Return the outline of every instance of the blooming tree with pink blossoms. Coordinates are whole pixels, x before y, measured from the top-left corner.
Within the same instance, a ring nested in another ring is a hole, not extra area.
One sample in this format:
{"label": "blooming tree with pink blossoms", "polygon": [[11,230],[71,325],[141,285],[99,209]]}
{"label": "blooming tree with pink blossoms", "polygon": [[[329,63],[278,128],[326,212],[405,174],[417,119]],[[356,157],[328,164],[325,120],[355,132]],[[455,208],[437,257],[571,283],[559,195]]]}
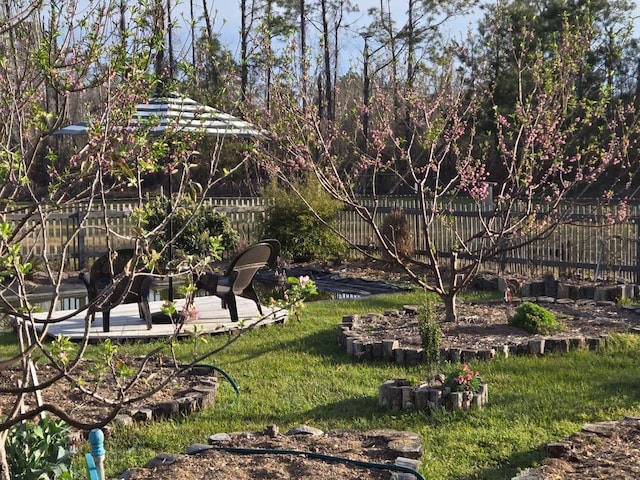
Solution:
{"label": "blooming tree with pink blossoms", "polygon": [[[639,127],[633,105],[618,103],[610,96],[580,97],[574,87],[580,76],[581,64],[592,41],[588,28],[577,31],[568,26],[550,49],[536,53],[524,44],[533,37],[525,32],[511,48],[521,88],[513,110],[504,113],[494,106],[495,141],[490,146],[481,122],[488,118],[480,109],[509,102],[492,102],[492,89],[475,83],[470,73],[466,72],[453,60],[426,68],[409,89],[398,86],[392,89],[402,93],[399,101],[389,95],[393,77],[382,75],[369,79],[371,95],[365,104],[352,97],[344,100],[351,108],[332,124],[318,117],[315,109],[301,104],[293,93],[297,86],[286,74],[272,94],[271,116],[266,123],[273,135],[273,144],[263,151],[264,160],[279,181],[291,186],[294,175],[312,172],[323,187],[367,223],[381,254],[363,249],[363,255],[385,259],[402,268],[417,285],[442,297],[449,322],[457,319],[456,296],[469,285],[483,265],[513,250],[549,236],[561,225],[571,222],[569,204],[594,195],[596,184],[599,198],[623,216],[626,200],[637,180],[633,160]],[[423,248],[411,253],[398,248],[395,239],[382,229],[384,217],[379,213],[385,194],[379,186],[390,178],[414,192],[420,236],[425,239]],[[451,215],[453,203],[464,202],[468,218]],[[475,225],[472,234],[462,227],[462,221]],[[360,129],[358,119],[367,117],[366,130]]]}

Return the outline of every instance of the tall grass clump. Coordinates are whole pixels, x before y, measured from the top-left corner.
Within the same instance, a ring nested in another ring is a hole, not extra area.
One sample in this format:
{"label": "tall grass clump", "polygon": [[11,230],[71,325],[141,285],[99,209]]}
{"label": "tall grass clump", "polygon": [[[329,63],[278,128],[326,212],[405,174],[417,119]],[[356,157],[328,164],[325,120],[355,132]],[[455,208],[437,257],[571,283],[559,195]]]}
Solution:
{"label": "tall grass clump", "polygon": [[440,351],[442,339],[442,332],[436,316],[436,303],[434,299],[431,295],[427,295],[424,301],[418,310],[418,322],[422,345],[424,352],[424,360],[429,371],[433,370],[439,362],[440,358]]}
{"label": "tall grass clump", "polygon": [[335,226],[339,213],[343,207],[342,203],[335,200],[329,196],[316,181],[311,178],[307,178],[302,180],[294,181],[290,187],[285,188],[274,182],[264,190],[264,195],[269,201],[261,227],[262,237],[267,238],[275,238],[279,240],[282,248],[281,255],[297,262],[315,260],[330,260],[339,258],[347,251],[347,244],[332,230],[331,226]]}
{"label": "tall grass clump", "polygon": [[382,227],[382,233],[387,241],[391,243],[392,247],[398,255],[409,255],[413,253],[413,240],[411,226],[407,217],[403,209],[398,208],[394,208],[390,213],[385,216]]}

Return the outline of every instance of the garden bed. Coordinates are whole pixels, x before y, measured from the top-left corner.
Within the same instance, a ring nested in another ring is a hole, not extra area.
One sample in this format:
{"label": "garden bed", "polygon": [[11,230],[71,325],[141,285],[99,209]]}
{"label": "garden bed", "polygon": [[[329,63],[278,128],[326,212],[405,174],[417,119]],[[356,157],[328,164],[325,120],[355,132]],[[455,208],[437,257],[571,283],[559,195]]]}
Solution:
{"label": "garden bed", "polygon": [[[439,322],[442,332],[441,357],[444,361],[467,362],[477,359],[487,360],[499,355],[561,353],[576,348],[598,349],[605,343],[608,335],[615,332],[640,332],[640,315],[636,307],[620,306],[611,301],[596,302],[592,300],[557,300],[547,297],[533,299],[555,313],[558,320],[564,323],[566,330],[553,336],[533,334],[508,324],[508,317],[514,313],[519,301],[460,302],[458,306],[459,318],[458,322],[445,322],[441,317]],[[338,342],[349,355],[360,360],[384,359],[401,364],[420,364],[423,360],[423,355],[416,306],[406,306],[401,310],[389,311],[382,314],[348,315],[344,317],[338,333]],[[442,317],[443,307],[437,313]]]}
{"label": "garden bed", "polygon": [[[113,422],[127,424],[138,421],[142,422],[165,419],[193,413],[215,404],[218,386],[216,372],[209,367],[197,367],[176,376],[157,392],[152,392],[171,375],[175,373],[170,361],[158,359],[146,367],[148,373],[143,380],[136,382],[127,392],[127,398],[139,400],[127,402]],[[70,379],[61,380],[41,390],[42,403],[52,405],[65,412],[77,421],[88,423],[97,422],[104,418],[110,410],[108,401],[117,403],[117,391],[115,379],[107,373],[95,387],[94,396],[82,392]],[[84,359],[73,373],[75,379],[84,378],[88,389],[91,385],[92,370],[95,366],[95,362]],[[0,386],[7,388],[15,387],[17,381],[21,376],[21,370],[6,370],[0,378]],[[51,366],[43,365],[36,368],[38,383],[43,384],[57,373]],[[15,397],[10,395],[0,395],[0,411],[7,409]],[[127,358],[126,362],[129,367],[136,369],[141,366],[142,358]],[[31,408],[36,405],[36,398],[34,394],[25,396],[24,407]],[[78,432],[80,442],[87,432]],[[127,383],[130,378],[121,378],[122,383]]]}
{"label": "garden bed", "polygon": [[[269,480],[283,478],[295,479],[356,480],[364,478],[372,480],[390,480],[394,472],[388,469],[375,468],[375,465],[403,466],[413,469],[417,468],[423,447],[420,437],[414,433],[389,430],[376,430],[361,432],[350,430],[338,430],[325,433],[302,425],[280,435],[276,426],[270,425],[262,432],[239,432],[212,435],[208,442],[212,445],[194,445],[188,448],[185,454],[160,454],[145,468],[135,468],[124,473],[121,477],[131,480],[192,480],[198,478],[208,478],[242,480]],[[354,460],[360,464],[356,464],[344,460]]]}

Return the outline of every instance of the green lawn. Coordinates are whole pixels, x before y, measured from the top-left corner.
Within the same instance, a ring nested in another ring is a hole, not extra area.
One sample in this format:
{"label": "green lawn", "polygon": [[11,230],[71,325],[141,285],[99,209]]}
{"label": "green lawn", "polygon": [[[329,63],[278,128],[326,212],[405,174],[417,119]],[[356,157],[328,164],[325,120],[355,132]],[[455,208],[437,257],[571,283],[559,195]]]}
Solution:
{"label": "green lawn", "polygon": [[[415,293],[374,297],[364,300],[332,301],[307,304],[301,321],[255,330],[210,361],[235,378],[242,395],[237,399],[229,382],[222,381],[216,407],[185,419],[117,429],[107,444],[106,475],[112,477],[129,467],[143,465],[158,452],[181,452],[191,443],[204,443],[212,433],[243,430],[262,430],[267,424],[276,423],[282,432],[292,426],[304,423],[325,430],[340,428],[366,429],[385,428],[414,431],[423,437],[425,448],[421,471],[428,479],[510,479],[522,468],[534,465],[542,460],[546,443],[560,439],[576,431],[586,422],[621,419],[625,415],[640,415],[640,392],[637,366],[640,362],[640,343],[632,336],[616,337],[614,345],[598,353],[580,352],[541,358],[519,357],[471,364],[489,384],[489,406],[482,410],[431,415],[420,412],[389,412],[378,406],[377,387],[386,380],[405,377],[418,379],[425,376],[425,367],[406,367],[381,363],[356,363],[337,347],[337,327],[344,314],[381,311],[419,302],[419,296]],[[141,352],[151,344],[123,346]],[[186,356],[191,348],[186,345],[182,348]],[[207,346],[223,341],[215,338]]]}

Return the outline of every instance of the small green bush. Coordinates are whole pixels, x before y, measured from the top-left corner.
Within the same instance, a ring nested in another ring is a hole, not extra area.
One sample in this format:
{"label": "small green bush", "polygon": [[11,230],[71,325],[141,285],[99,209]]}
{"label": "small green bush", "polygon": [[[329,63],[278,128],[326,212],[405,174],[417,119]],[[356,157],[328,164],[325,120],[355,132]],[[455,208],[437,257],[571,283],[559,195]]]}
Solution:
{"label": "small green bush", "polygon": [[48,416],[41,419],[36,425],[27,422],[14,426],[9,433],[6,447],[9,461],[9,465],[12,479],[31,480],[70,479],[71,458],[68,451],[69,444],[68,435],[69,426],[64,422]]}
{"label": "small green bush", "polygon": [[418,311],[418,322],[422,345],[424,352],[424,358],[428,368],[431,368],[438,364],[440,359],[440,350],[442,339],[442,332],[436,316],[436,312],[434,299],[428,295]]}
{"label": "small green bush", "polygon": [[[294,188],[284,188],[274,182],[262,192],[269,201],[261,227],[262,238],[276,238],[281,242],[281,255],[297,262],[316,260],[329,260],[340,258],[347,251],[347,245],[329,226],[335,225],[338,215],[342,208],[342,203],[335,200],[326,193],[314,178],[294,182]],[[292,190],[297,190],[300,194],[296,193]]]}
{"label": "small green bush", "polygon": [[[186,198],[173,212],[174,216],[172,226],[175,235],[184,227],[184,231],[177,236],[174,243],[175,249],[189,255],[203,256],[209,253],[209,238],[222,235],[222,247],[226,250],[232,250],[237,246],[239,239],[238,233],[234,230],[228,217],[223,213],[217,212],[213,207],[207,206],[197,209],[196,201]],[[136,213],[140,216],[143,228],[149,232],[161,224],[167,218],[168,204],[168,199],[161,197],[146,200],[143,208]],[[166,245],[166,235],[160,234],[154,239],[153,246],[158,251]]]}
{"label": "small green bush", "polygon": [[542,306],[529,302],[524,302],[516,309],[516,313],[509,319],[509,324],[523,329],[531,333],[538,334],[549,334],[556,333],[563,330],[563,325],[557,321],[555,314]]}

